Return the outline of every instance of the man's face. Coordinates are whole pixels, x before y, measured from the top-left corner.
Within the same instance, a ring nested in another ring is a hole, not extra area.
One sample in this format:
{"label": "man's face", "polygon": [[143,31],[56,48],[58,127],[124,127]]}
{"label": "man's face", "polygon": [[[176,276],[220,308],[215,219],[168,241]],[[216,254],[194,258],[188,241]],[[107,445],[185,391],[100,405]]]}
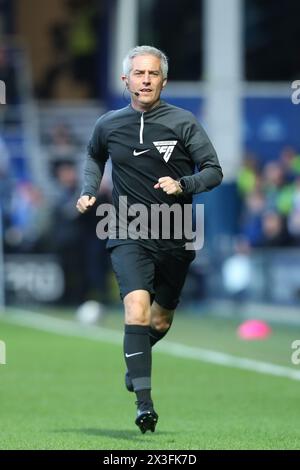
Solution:
{"label": "man's face", "polygon": [[[161,91],[166,82],[163,78],[160,63],[160,59],[152,55],[141,55],[132,59],[132,67],[128,77],[122,77],[124,81],[128,81],[128,86],[131,93],[132,101],[133,106],[137,109],[145,110],[149,110],[156,105],[160,98]],[[140,94],[137,97],[134,93],[134,91]]]}

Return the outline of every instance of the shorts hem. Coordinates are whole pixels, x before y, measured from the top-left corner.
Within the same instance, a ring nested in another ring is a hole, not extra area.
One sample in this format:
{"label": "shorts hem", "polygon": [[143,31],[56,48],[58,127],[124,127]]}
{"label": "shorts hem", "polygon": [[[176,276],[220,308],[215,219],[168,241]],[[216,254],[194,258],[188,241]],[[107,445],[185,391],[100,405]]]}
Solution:
{"label": "shorts hem", "polygon": [[132,292],[136,290],[144,290],[148,292],[151,298],[155,295],[155,292],[150,290],[151,289],[144,287],[146,286],[140,286],[132,288],[126,290],[123,294],[123,292],[119,293],[122,300],[126,297],[125,296]]}

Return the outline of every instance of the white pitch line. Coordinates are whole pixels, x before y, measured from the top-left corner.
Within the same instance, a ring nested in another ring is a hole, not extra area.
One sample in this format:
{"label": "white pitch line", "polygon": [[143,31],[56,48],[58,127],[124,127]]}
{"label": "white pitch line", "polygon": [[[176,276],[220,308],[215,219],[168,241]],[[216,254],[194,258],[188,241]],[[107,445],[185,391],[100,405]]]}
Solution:
{"label": "white pitch line", "polygon": [[[284,377],[295,380],[300,380],[300,371],[270,363],[239,357],[224,353],[195,347],[191,347],[183,344],[165,341],[156,346],[157,351],[176,357],[192,359],[228,367],[231,367],[274,376]],[[66,336],[86,338],[91,340],[107,342],[120,345],[123,340],[123,334],[114,330],[101,327],[81,325],[71,321],[57,318],[48,315],[19,310],[14,310],[15,314],[10,312],[0,316],[1,320],[11,323],[61,335]]]}

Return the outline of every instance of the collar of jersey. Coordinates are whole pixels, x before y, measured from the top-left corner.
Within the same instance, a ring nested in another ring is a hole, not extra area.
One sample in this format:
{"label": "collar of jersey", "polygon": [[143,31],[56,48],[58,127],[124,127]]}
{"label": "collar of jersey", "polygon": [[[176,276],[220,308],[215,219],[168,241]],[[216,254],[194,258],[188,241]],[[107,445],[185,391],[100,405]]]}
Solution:
{"label": "collar of jersey", "polygon": [[145,114],[149,115],[153,113],[157,110],[161,108],[165,103],[163,100],[160,100],[160,103],[154,108],[149,111],[139,111],[134,109],[131,104],[129,104],[129,108],[135,113],[140,115],[141,114]]}

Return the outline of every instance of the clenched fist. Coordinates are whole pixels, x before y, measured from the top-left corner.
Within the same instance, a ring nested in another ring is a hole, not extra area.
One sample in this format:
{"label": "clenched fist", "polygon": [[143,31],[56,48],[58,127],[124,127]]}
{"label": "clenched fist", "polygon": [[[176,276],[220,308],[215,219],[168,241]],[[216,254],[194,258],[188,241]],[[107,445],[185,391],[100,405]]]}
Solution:
{"label": "clenched fist", "polygon": [[86,195],[84,195],[80,197],[77,202],[76,207],[80,213],[84,213],[92,206],[93,206],[96,201],[96,199],[97,198]]}
{"label": "clenched fist", "polygon": [[183,192],[180,186],[179,182],[170,177],[166,176],[168,177],[162,177],[158,179],[158,183],[154,185],[155,190],[156,189],[161,189],[169,195],[177,195]]}

